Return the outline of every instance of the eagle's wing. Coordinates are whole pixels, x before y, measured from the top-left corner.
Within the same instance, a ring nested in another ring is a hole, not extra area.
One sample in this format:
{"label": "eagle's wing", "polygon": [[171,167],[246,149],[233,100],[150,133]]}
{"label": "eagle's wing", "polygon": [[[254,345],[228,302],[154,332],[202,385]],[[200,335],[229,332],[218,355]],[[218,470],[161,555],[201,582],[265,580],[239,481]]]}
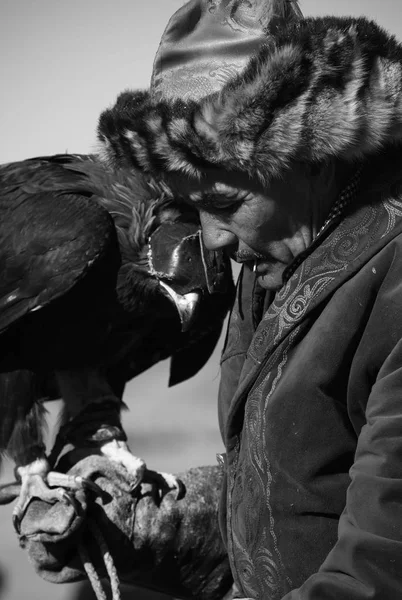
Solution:
{"label": "eagle's wing", "polygon": [[4,165],[0,170],[0,332],[29,312],[35,311],[65,294],[100,261],[110,257],[110,261],[115,261],[117,274],[119,254],[114,224],[108,212],[98,204],[73,172],[67,170],[56,160],[41,158]]}
{"label": "eagle's wing", "polygon": [[216,324],[214,329],[201,335],[196,343],[191,343],[183,348],[178,349],[172,356],[170,363],[169,386],[173,386],[183,382],[189,379],[198,373],[205,365],[211,356],[219,340],[224,321]]}

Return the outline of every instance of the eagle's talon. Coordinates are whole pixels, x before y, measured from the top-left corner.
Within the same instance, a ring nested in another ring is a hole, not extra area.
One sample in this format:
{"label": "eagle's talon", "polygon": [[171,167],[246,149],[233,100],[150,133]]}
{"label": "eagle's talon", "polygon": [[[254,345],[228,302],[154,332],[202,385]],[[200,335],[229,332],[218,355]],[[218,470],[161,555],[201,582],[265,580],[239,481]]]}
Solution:
{"label": "eagle's talon", "polygon": [[58,490],[60,494],[60,501],[61,501],[65,504],[70,505],[73,509],[77,517],[79,515],[80,511],[80,506],[78,502],[74,496],[66,491],[67,490]]}
{"label": "eagle's talon", "polygon": [[12,518],[12,524],[14,529],[18,536],[19,535],[21,534],[21,528],[20,526],[23,516],[18,512],[13,511]]}
{"label": "eagle's talon", "polygon": [[82,490],[86,491],[90,490],[98,495],[102,495],[103,491],[99,486],[87,478],[79,476],[73,476],[49,470],[49,465],[46,459],[41,458],[28,465],[17,468],[17,476],[21,478],[21,484],[14,483],[4,487],[3,497],[13,499],[12,494],[19,489],[18,500],[13,512],[12,521],[15,530],[19,536],[21,530],[20,526],[28,506],[32,499],[36,498],[50,504],[61,502],[72,507],[76,515],[80,515],[80,504],[75,496],[75,492]]}
{"label": "eagle's talon", "polygon": [[77,477],[75,478],[81,480],[81,484],[83,488],[83,489],[91,491],[95,493],[96,495],[101,496],[105,493],[104,492],[101,487],[88,478]]}
{"label": "eagle's talon", "polygon": [[143,476],[139,477],[138,476],[134,482],[130,482],[129,488],[129,492],[131,495],[135,495],[135,494],[144,480]]}
{"label": "eagle's talon", "polygon": [[186,490],[184,483],[179,479],[178,478],[176,479],[177,485],[176,500],[180,500],[181,499],[185,496]]}
{"label": "eagle's talon", "polygon": [[88,478],[80,476],[72,476],[52,471],[47,474],[46,479],[48,485],[52,488],[57,487],[61,487],[76,491],[79,490],[91,491],[100,496],[103,494],[103,491],[98,485]]}
{"label": "eagle's talon", "polygon": [[74,495],[61,488],[49,488],[44,478],[37,475],[24,477],[22,483],[21,490],[18,501],[13,511],[12,518],[12,522],[15,530],[19,536],[21,531],[20,526],[31,500],[36,499],[41,500],[49,504],[53,504],[61,502],[72,507],[77,516],[80,512],[80,506]]}
{"label": "eagle's talon", "polygon": [[176,501],[184,497],[186,490],[185,486],[181,480],[174,475],[169,473],[153,471],[154,470],[147,470],[144,477],[144,483],[149,483],[157,487],[159,494],[159,500],[162,499],[165,490],[171,491],[176,490]]}
{"label": "eagle's talon", "polygon": [[176,499],[182,498],[185,492],[185,488],[182,482],[172,474],[159,472],[148,469],[145,462],[131,453],[126,442],[117,440],[113,440],[101,446],[101,452],[112,461],[123,466],[132,478],[130,486],[130,493],[134,494],[141,483],[150,483],[157,488],[159,495],[159,500],[163,497],[165,490],[177,490],[176,495]]}
{"label": "eagle's talon", "polygon": [[158,474],[162,477],[170,492],[176,490],[176,500],[181,499],[185,494],[185,487],[182,481],[172,474],[163,472]]}

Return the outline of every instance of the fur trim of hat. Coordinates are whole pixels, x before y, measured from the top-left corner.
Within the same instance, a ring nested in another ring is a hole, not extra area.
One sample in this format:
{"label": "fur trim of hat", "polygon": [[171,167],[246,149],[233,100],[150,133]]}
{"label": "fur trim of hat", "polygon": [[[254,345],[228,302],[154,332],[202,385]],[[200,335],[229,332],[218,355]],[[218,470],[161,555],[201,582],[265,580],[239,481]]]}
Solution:
{"label": "fur trim of hat", "polygon": [[101,114],[98,131],[101,158],[112,164],[131,164],[155,175],[174,173],[201,179],[206,168],[219,168],[244,172],[265,182],[283,175],[292,162],[319,163],[335,158],[347,161],[362,159],[388,145],[402,141],[402,45],[373,22],[363,19],[326,17],[305,20],[279,28],[250,62],[243,74],[224,86],[221,92],[212,95],[199,102],[184,103],[179,101],[153,103],[148,92],[126,92],[120,95],[115,106]]}

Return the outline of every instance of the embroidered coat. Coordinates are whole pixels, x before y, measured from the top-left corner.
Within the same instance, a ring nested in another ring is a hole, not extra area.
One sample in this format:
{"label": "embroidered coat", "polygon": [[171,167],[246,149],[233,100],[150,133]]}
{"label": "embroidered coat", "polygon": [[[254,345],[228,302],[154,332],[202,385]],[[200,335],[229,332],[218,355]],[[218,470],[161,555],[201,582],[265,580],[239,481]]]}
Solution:
{"label": "embroidered coat", "polygon": [[397,151],[389,160],[373,161],[365,170],[359,194],[343,220],[329,230],[274,298],[267,298],[256,288],[254,274],[245,267],[238,284],[236,303],[232,311],[223,355],[219,407],[221,430],[227,446],[227,491],[221,507],[221,524],[236,582],[243,596],[268,600],[374,600],[402,599],[402,187],[398,182],[375,185],[370,172],[380,172],[388,161],[388,182],[392,180],[390,164],[397,170],[402,154]]}

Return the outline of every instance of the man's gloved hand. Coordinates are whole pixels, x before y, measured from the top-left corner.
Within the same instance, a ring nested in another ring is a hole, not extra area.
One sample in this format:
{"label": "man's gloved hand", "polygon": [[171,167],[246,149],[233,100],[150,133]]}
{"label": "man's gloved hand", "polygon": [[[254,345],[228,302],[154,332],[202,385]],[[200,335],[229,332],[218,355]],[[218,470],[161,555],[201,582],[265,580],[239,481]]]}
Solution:
{"label": "man's gloved hand", "polygon": [[221,470],[217,467],[199,467],[178,475],[186,487],[185,497],[177,501],[175,493],[169,492],[161,499],[155,498],[151,485],[142,485],[139,495],[132,497],[124,469],[100,456],[90,456],[80,461],[67,472],[72,475],[91,478],[102,490],[102,495],[97,496],[91,491],[76,493],[77,508],[60,502],[50,505],[38,500],[32,501],[21,524],[20,544],[25,548],[36,571],[45,579],[56,583],[76,581],[86,577],[82,557],[82,548],[102,577],[106,575],[102,546],[94,535],[94,528],[100,531],[117,569],[120,581],[152,589],[181,598],[219,600],[228,592],[232,584],[228,559],[222,543],[217,520],[217,510],[222,480]]}

